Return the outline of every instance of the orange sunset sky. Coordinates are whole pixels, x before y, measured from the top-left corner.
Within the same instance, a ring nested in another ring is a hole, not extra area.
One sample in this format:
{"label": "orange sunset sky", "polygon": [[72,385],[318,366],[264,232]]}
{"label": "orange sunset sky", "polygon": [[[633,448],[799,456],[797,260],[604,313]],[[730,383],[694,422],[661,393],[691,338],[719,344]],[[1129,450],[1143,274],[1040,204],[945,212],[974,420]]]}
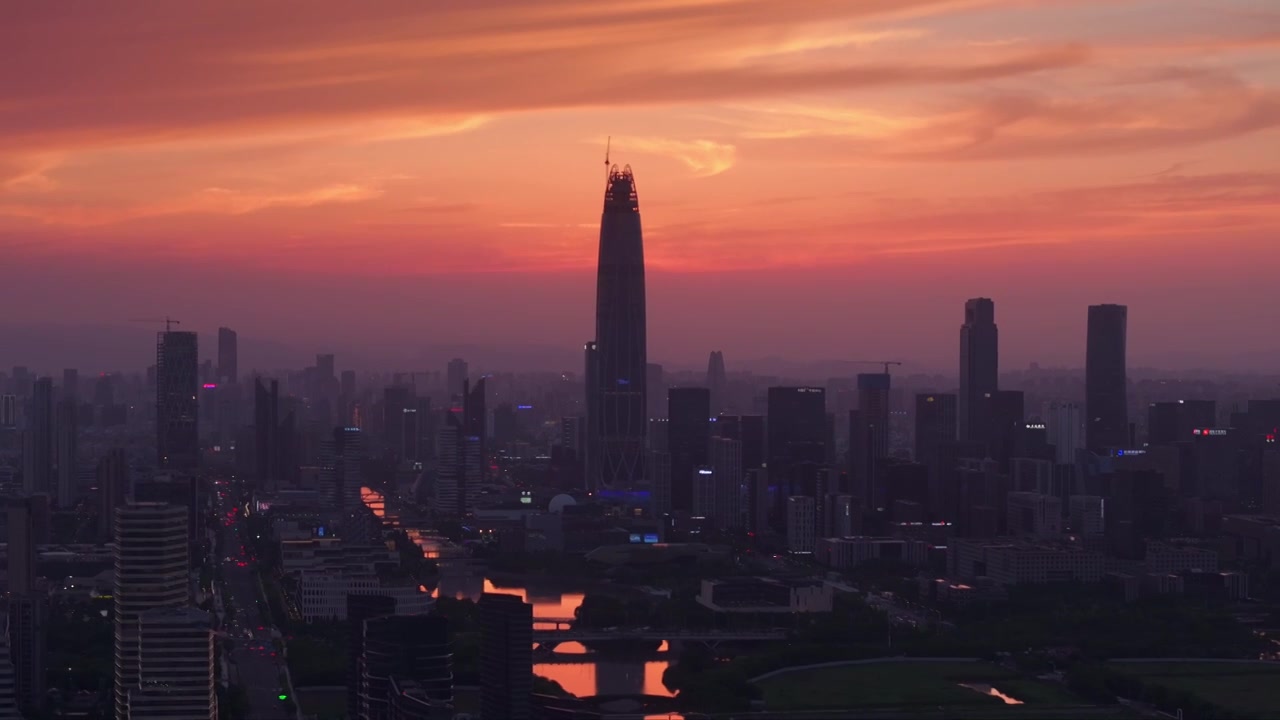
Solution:
{"label": "orange sunset sky", "polygon": [[110,325],[159,313],[183,318],[185,329],[237,328],[249,356],[253,338],[272,337],[306,351],[359,348],[372,360],[388,348],[458,345],[562,348],[571,363],[593,331],[594,268],[607,136],[613,161],[635,168],[648,255],[650,359],[675,366],[703,364],[708,350],[722,348],[730,365],[768,356],[803,358],[896,357],[953,372],[963,299],[984,294],[996,299],[1004,365],[1083,365],[1085,305],[1104,301],[1129,304],[1131,362],[1164,367],[1267,367],[1280,351],[1280,4],[1270,0],[322,0],[138,2],[12,2],[0,18],[0,324]]}

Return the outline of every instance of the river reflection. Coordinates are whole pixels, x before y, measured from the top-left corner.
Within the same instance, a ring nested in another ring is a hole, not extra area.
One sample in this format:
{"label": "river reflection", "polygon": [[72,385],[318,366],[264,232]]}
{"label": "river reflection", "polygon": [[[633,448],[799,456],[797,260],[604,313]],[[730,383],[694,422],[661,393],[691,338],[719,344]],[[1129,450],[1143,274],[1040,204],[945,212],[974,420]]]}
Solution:
{"label": "river reflection", "polygon": [[[581,662],[539,663],[534,665],[534,673],[559,683],[567,692],[580,697],[599,695],[627,695],[644,694],[669,697],[673,695],[662,683],[662,676],[669,664],[666,660],[629,662],[616,657],[600,660],[584,658]],[[432,592],[433,597],[448,597],[478,601],[482,593],[501,593],[517,595],[533,606],[534,628],[548,628],[553,626],[538,621],[564,621],[572,619],[584,598],[584,593],[558,591],[539,584],[499,583],[464,569],[452,570],[447,566],[442,566],[439,582]],[[451,550],[448,541],[416,528],[401,523],[395,512],[388,509],[382,495],[370,488],[362,488],[362,498],[374,513],[392,525],[403,529],[413,541],[421,547],[428,558],[436,559],[449,555]],[[578,642],[566,642],[557,646],[556,653],[563,655],[588,655],[590,650]]]}

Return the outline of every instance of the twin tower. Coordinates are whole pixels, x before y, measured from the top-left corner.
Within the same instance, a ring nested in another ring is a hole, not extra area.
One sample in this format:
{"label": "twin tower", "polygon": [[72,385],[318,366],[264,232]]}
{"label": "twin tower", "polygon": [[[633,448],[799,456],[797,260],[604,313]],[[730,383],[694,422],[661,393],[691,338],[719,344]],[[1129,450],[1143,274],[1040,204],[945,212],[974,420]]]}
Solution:
{"label": "twin tower", "polygon": [[648,417],[646,405],[646,310],[644,257],[641,223],[635,181],[630,165],[620,169],[615,164],[608,172],[600,230],[597,281],[595,340],[588,342],[585,349],[587,419],[586,428],[586,480],[589,491],[599,488],[633,489],[645,481],[644,463]]}

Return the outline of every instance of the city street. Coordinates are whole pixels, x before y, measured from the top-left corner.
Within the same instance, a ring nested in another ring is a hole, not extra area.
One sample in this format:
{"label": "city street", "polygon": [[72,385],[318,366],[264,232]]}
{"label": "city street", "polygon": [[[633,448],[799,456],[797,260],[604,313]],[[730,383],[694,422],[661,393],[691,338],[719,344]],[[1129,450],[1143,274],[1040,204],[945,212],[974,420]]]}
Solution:
{"label": "city street", "polygon": [[280,696],[291,693],[284,682],[285,660],[275,647],[275,630],[266,624],[258,605],[258,584],[254,574],[253,559],[247,552],[248,545],[242,535],[245,531],[240,509],[234,506],[231,490],[225,486],[219,486],[219,516],[224,556],[221,560],[228,596],[225,600],[234,608],[234,615],[224,630],[235,646],[229,657],[232,664],[232,682],[241,685],[247,694],[250,705],[249,717],[264,720],[289,720],[295,716]]}

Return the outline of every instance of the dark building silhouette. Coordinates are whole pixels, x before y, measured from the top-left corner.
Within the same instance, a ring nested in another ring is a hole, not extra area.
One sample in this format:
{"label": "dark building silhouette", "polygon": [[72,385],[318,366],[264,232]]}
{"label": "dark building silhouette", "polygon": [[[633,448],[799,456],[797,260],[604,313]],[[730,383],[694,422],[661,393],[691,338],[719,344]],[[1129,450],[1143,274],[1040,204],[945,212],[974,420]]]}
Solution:
{"label": "dark building silhouette", "polygon": [[369,720],[388,720],[392,719],[391,704],[393,697],[392,676],[415,680],[430,700],[445,705],[453,700],[452,653],[447,619],[433,615],[383,616],[363,620],[363,633],[360,690],[361,715],[355,716]]}
{"label": "dark building silhouette", "polygon": [[664,367],[660,364],[654,363],[646,363],[646,392],[647,396],[646,407],[650,419],[665,417],[667,402],[667,386]]}
{"label": "dark building silhouette", "polygon": [[943,468],[943,448],[954,444],[957,433],[957,395],[945,393],[917,394],[915,409],[915,461],[928,467],[929,485],[929,509],[936,511],[943,506],[943,479],[954,470],[954,466]]}
{"label": "dark building silhouette", "polygon": [[450,401],[455,398],[460,398],[464,392],[464,384],[468,376],[468,365],[466,361],[460,358],[454,358],[447,364],[446,377],[447,391]]}
{"label": "dark building silhouette", "polygon": [[744,472],[764,465],[766,458],[766,447],[767,439],[765,417],[758,415],[719,415],[712,424],[712,435],[739,441],[741,445],[742,467]]}
{"label": "dark building silhouette", "polygon": [[199,385],[198,338],[195,332],[167,331],[158,334],[156,370],[156,397],[157,407],[156,422],[158,463],[161,468],[182,470],[197,467],[201,461],[198,431],[198,397]]}
{"label": "dark building silhouette", "polygon": [[987,455],[998,462],[1002,471],[1008,472],[1010,460],[1016,452],[1025,430],[1025,403],[1023,391],[998,390],[985,394],[981,400],[982,406],[979,414],[986,426],[985,435],[987,439]]}
{"label": "dark building silhouette", "polygon": [[707,378],[706,382],[711,394],[711,404],[713,413],[718,414],[725,410],[725,394],[727,383],[727,376],[722,352],[717,350],[710,353],[708,363]]}
{"label": "dark building silhouette", "polygon": [[646,394],[647,370],[645,276],[641,222],[633,174],[629,166],[619,171],[615,165],[610,171],[605,194],[599,245],[596,306],[595,369],[587,373],[591,383],[588,393],[596,396],[588,399],[589,423],[594,424],[599,453],[592,452],[589,483],[618,488],[632,488],[644,483],[645,438],[647,429]]}
{"label": "dark building silhouette", "polygon": [[468,380],[464,380],[463,423],[463,436],[462,440],[465,450],[463,458],[465,466],[466,479],[469,485],[477,486],[484,481],[487,473],[488,442],[486,400],[486,379],[482,377],[473,384]]}
{"label": "dark building silhouette", "polygon": [[[771,524],[780,531],[785,529],[785,498],[798,493],[800,466],[806,463],[821,464],[826,461],[828,429],[824,389],[819,387],[769,387],[767,393],[768,414],[767,425],[767,462],[770,487],[775,489],[771,510]],[[747,451],[744,441],[744,457]]]}
{"label": "dark building silhouette", "polygon": [[36,380],[33,386],[27,432],[24,438],[24,476],[23,489],[26,494],[39,493],[52,493],[55,474],[55,406],[52,380],[46,376]]}
{"label": "dark building silhouette", "polygon": [[95,479],[98,491],[98,528],[100,542],[107,543],[114,539],[114,531],[113,520],[116,509],[125,505],[130,494],[129,479],[129,469],[124,449],[116,448],[111,450],[98,462],[95,473]]}
{"label": "dark building silhouette", "polygon": [[888,457],[890,375],[886,373],[862,373],[857,376],[858,400],[858,409],[850,412],[850,476],[854,489],[854,495],[870,507],[883,507],[885,499],[878,496],[873,490],[879,469]]}
{"label": "dark building silhouette", "polygon": [[238,337],[235,331],[225,327],[220,327],[218,331],[218,343],[217,374],[218,382],[223,383],[229,382],[233,384],[238,381]]}
{"label": "dark building silhouette", "polygon": [[1098,453],[1109,448],[1122,448],[1130,445],[1130,437],[1127,404],[1126,349],[1127,321],[1127,307],[1122,305],[1106,304],[1088,307],[1086,362],[1086,448]]}
{"label": "dark building silhouette", "polygon": [[511,720],[527,720],[531,717],[533,620],[532,605],[525,603],[519,596],[484,592],[478,605],[481,634],[480,682],[481,688],[481,717]]}
{"label": "dark building silhouette", "polygon": [[693,478],[695,470],[707,465],[711,428],[710,416],[711,392],[708,388],[688,387],[684,388],[671,388],[668,392],[668,450],[670,458],[671,510],[676,511],[692,512],[694,503]]}
{"label": "dark building silhouette", "polygon": [[965,319],[960,331],[960,390],[958,400],[958,439],[987,442],[983,433],[987,429],[982,417],[982,399],[986,393],[996,392],[998,385],[998,330],[994,318],[994,302],[987,298],[975,298],[965,302]]}
{"label": "dark building silhouette", "polygon": [[347,709],[347,718],[361,718],[361,704],[363,669],[365,634],[365,622],[370,619],[395,614],[396,602],[393,597],[384,595],[348,594],[346,598],[346,619],[348,632]]}
{"label": "dark building silhouette", "polygon": [[383,428],[386,441],[393,454],[393,461],[398,461],[406,459],[405,434],[405,410],[416,406],[412,390],[408,385],[394,385],[383,389]]}
{"label": "dark building silhouette", "polygon": [[1176,401],[1150,403],[1148,409],[1148,434],[1147,443],[1151,445],[1161,445],[1192,441],[1194,429],[1216,428],[1216,403],[1212,400],[1180,400]]}
{"label": "dark building silhouette", "polygon": [[20,706],[38,708],[42,705],[45,683],[44,652],[44,623],[45,615],[44,592],[36,587],[37,544],[41,541],[37,525],[41,520],[40,515],[48,513],[47,500],[43,496],[9,499],[7,506],[7,526],[8,640],[15,677],[14,692]]}
{"label": "dark building silhouette", "polygon": [[280,452],[279,425],[279,398],[278,381],[271,379],[268,385],[264,385],[262,379],[256,377],[254,384],[254,474],[258,487],[265,489],[273,487],[277,480],[276,473],[278,469],[277,459]]}

